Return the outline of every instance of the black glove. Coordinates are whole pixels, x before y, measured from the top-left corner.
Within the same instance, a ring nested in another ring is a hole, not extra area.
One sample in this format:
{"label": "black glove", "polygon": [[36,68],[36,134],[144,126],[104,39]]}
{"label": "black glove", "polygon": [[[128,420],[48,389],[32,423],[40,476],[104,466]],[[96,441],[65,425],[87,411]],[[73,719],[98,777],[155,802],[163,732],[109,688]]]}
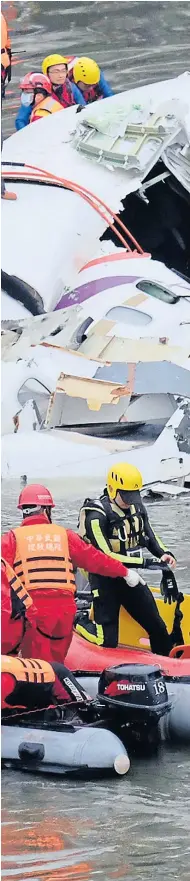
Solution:
{"label": "black glove", "polygon": [[10,48],[9,48],[6,50],[9,57],[10,64],[9,65],[7,68],[7,76],[8,84],[11,80],[11,65],[12,53]]}
{"label": "black glove", "polygon": [[164,598],[164,603],[169,603],[174,602],[178,600],[179,594],[176,579],[174,573],[170,570],[163,570],[161,579],[160,588],[161,593]]}

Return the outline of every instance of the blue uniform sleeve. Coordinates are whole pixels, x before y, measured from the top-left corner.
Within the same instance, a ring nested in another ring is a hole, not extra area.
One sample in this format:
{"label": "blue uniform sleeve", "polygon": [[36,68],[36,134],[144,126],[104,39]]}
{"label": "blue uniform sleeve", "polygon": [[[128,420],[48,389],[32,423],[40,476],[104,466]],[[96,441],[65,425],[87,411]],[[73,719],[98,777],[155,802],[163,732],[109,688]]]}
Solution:
{"label": "blue uniform sleeve", "polygon": [[75,83],[72,82],[71,85],[72,89],[72,93],[74,98],[75,103],[80,105],[85,106],[86,104],[86,102],[82,93]]}
{"label": "blue uniform sleeve", "polygon": [[26,106],[20,105],[15,121],[15,127],[18,132],[20,130],[29,124],[32,110],[32,105]]}
{"label": "blue uniform sleeve", "polygon": [[101,71],[100,77],[99,86],[104,98],[109,97],[114,95],[114,93],[110,86],[106,80],[103,73]]}

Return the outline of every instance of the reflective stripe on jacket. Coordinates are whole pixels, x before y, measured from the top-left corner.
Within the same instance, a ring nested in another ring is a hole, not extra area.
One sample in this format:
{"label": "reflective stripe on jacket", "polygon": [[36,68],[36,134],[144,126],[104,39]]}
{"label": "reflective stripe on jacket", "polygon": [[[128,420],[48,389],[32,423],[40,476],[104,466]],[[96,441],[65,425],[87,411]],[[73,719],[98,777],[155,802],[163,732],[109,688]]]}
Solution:
{"label": "reflective stripe on jacket", "polygon": [[75,582],[72,562],[69,556],[69,549],[67,533],[64,528],[57,525],[45,524],[18,527],[13,532],[16,539],[16,553],[14,563],[14,569],[16,573],[21,580],[23,585],[27,585],[29,591],[42,588],[58,589],[75,593]]}
{"label": "reflective stripe on jacket", "polygon": [[60,102],[53,97],[49,96],[45,98],[33,108],[30,119],[30,123],[39,119],[47,116],[48,115],[62,110],[62,106]]}
{"label": "reflective stripe on jacket", "polygon": [[2,562],[4,565],[6,574],[10,587],[14,592],[22,604],[25,610],[28,610],[33,604],[32,598],[29,595],[25,587],[20,580],[10,565],[1,557]]}
{"label": "reflective stripe on jacket", "polygon": [[155,534],[150,524],[146,510],[142,503],[140,510],[133,505],[126,511],[120,509],[115,502],[110,501],[107,492],[98,499],[86,499],[79,513],[79,533],[82,538],[92,543],[96,547],[102,550],[105,554],[109,554],[131,566],[138,567],[143,565],[143,555],[142,551],[145,547],[155,556],[160,558],[164,552],[168,552],[160,540]]}

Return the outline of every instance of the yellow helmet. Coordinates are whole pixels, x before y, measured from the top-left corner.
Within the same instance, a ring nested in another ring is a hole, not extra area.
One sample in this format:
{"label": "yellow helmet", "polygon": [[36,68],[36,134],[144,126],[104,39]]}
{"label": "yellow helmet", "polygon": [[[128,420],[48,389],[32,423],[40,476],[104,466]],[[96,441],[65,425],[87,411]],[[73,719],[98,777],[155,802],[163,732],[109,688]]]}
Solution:
{"label": "yellow helmet", "polygon": [[76,84],[80,81],[87,85],[93,86],[98,84],[100,79],[100,69],[95,61],[89,58],[85,57],[80,57],[74,66],[73,70],[73,74],[74,80]]}
{"label": "yellow helmet", "polygon": [[42,65],[42,73],[46,75],[48,74],[48,71],[49,67],[54,66],[57,64],[64,64],[67,68],[68,60],[68,59],[58,54],[53,54],[48,56],[43,60]]}
{"label": "yellow helmet", "polygon": [[109,470],[107,477],[107,488],[108,494],[111,500],[115,499],[118,491],[122,497],[131,503],[137,499],[137,495],[142,488],[143,483],[141,474],[137,468],[129,463],[120,462],[113,465]]}

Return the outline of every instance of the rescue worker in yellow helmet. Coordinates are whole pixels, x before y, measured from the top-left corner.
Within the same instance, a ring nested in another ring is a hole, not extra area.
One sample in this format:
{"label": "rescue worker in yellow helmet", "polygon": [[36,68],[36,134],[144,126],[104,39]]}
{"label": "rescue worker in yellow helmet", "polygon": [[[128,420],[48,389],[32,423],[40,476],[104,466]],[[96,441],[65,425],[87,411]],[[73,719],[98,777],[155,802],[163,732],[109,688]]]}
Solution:
{"label": "rescue worker in yellow helmet", "polygon": [[86,498],[79,514],[79,534],[86,542],[90,542],[97,548],[126,564],[129,569],[127,584],[121,577],[111,581],[108,577],[89,575],[89,581],[92,589],[94,622],[83,614],[77,618],[76,630],[91,642],[108,647],[116,647],[118,643],[119,610],[122,605],[135,620],[148,632],[152,651],[159,654],[168,655],[173,645],[172,636],[168,634],[165,624],[160,616],[153,596],[147,585],[136,570],[143,566],[143,548],[147,548],[151,554],[174,568],[176,559],[164,546],[151,527],[146,509],[141,500],[142,477],[137,468],[130,464],[119,462],[110,468],[107,478],[107,487],[98,499]]}
{"label": "rescue worker in yellow helmet", "polygon": [[83,103],[88,104],[104,98],[111,97],[114,93],[105,78],[97,63],[93,59],[86,57],[79,57],[73,67],[73,79],[83,97]]}
{"label": "rescue worker in yellow helmet", "polygon": [[63,108],[67,108],[75,104],[79,104],[80,105],[85,104],[81,93],[73,81],[72,83],[68,76],[68,63],[69,59],[67,57],[56,54],[51,54],[44,59],[42,63],[42,73],[49,78],[52,93],[61,103]]}

